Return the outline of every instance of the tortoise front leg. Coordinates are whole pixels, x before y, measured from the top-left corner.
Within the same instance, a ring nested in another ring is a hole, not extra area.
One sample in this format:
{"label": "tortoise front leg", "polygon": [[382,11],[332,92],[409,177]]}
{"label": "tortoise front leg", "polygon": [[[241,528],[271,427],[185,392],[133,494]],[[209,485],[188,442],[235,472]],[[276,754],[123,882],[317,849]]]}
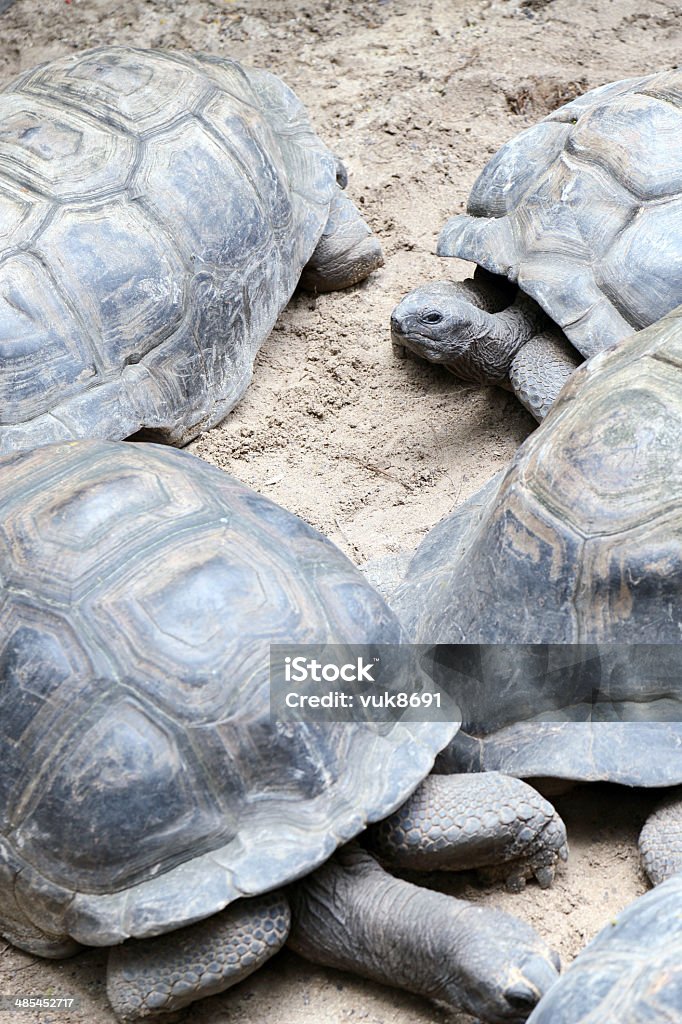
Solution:
{"label": "tortoise front leg", "polygon": [[521,403],[538,421],[542,421],[556,400],[565,383],[583,361],[582,357],[563,334],[552,331],[546,331],[534,336],[519,349],[512,361],[509,372],[511,388]]}
{"label": "tortoise front leg", "polygon": [[456,775],[432,775],[427,777],[404,805],[369,831],[367,841],[382,860],[397,868],[419,870],[454,870],[479,869],[487,879],[503,878],[511,891],[521,890],[527,878],[534,876],[543,888],[552,884],[558,859],[566,860],[568,851],[565,826],[550,803],[533,788],[519,779],[496,772]]}
{"label": "tortoise front leg", "polygon": [[288,903],[281,893],[271,893],[263,896],[240,900],[223,911],[203,921],[151,939],[131,940],[111,950],[107,967],[107,994],[118,1019],[124,1024],[136,1024],[143,1021],[164,1021],[177,1011],[197,1000],[223,991],[250,975],[283,946],[290,927],[290,913]]}
{"label": "tortoise front leg", "polygon": [[656,810],[650,815],[640,834],[639,846],[644,868],[653,884],[657,885],[678,872],[682,872],[682,787],[676,787],[658,806]]}
{"label": "tortoise front leg", "polygon": [[352,843],[292,890],[292,927],[288,942],[293,949],[313,962],[355,972],[372,979],[442,1001],[473,1014],[492,1024],[525,1020],[535,1004],[556,979],[560,960],[529,925],[503,912],[479,907],[443,894],[421,888],[388,875],[370,855]]}
{"label": "tortoise front leg", "polygon": [[344,288],[362,281],[374,270],[383,265],[383,255],[380,244],[350,199],[338,188],[331,205],[329,217],[322,236],[310,260],[304,269],[301,279],[301,286],[310,291],[325,292]]}

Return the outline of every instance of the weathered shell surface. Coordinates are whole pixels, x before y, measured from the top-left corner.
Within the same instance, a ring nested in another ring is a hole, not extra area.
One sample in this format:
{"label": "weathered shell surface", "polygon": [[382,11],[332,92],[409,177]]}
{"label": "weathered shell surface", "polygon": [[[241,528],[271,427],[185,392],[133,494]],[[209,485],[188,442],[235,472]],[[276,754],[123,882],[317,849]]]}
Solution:
{"label": "weathered shell surface", "polygon": [[256,894],[299,876],[325,859],[338,844],[399,805],[429,770],[434,757],[455,729],[448,724],[280,724],[269,717],[269,647],[271,643],[394,643],[401,637],[397,620],[355,567],[327,540],[296,517],[195,457],[161,446],[96,441],[50,446],[0,459],[0,898],[5,916],[17,900],[38,926],[97,946],[162,931],[207,916],[243,894]]}
{"label": "weathered shell surface", "polygon": [[542,999],[528,1020],[528,1024],[620,1024],[639,1024],[672,1021],[679,1016],[682,981],[682,875],[678,874],[636,900],[606,925]]}
{"label": "weathered shell surface", "polygon": [[0,92],[0,453],[74,437],[123,438],[145,427],[169,442],[184,443],[225,417],[250,381],[253,357],[291,294],[323,231],[335,189],[336,159],[314,134],[302,105],[283,83],[268,73],[215,57],[108,47],[57,60],[24,74]]}

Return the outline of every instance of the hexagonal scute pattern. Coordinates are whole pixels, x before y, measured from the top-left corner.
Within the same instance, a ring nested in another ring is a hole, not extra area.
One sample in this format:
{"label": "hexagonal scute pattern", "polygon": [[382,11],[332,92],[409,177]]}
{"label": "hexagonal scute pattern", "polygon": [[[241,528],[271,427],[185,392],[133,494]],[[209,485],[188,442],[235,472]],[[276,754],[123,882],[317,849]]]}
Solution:
{"label": "hexagonal scute pattern", "polygon": [[157,932],[212,913],[242,894],[262,892],[299,875],[410,792],[456,727],[447,724],[285,724],[269,719],[270,643],[396,643],[402,635],[397,620],[360,573],[335,546],[302,521],[196,457],[164,446],[83,440],[0,457],[0,837],[6,872],[16,870],[33,918],[55,932],[67,931],[81,942],[100,944]]}
{"label": "hexagonal scute pattern", "polygon": [[207,90],[207,81],[196,73],[196,67],[191,60],[147,58],[143,52],[121,47],[103,47],[73,59],[56,61],[27,73],[18,83],[18,91],[23,94],[66,105],[85,112],[127,133],[141,135],[150,131],[159,132],[197,106]]}
{"label": "hexagonal scute pattern", "polygon": [[135,138],[112,132],[106,124],[85,123],[77,111],[61,110],[49,117],[45,102],[25,95],[10,93],[3,97],[3,122],[0,131],[0,171],[4,177],[17,182],[31,191],[41,193],[48,199],[84,202],[106,198],[122,191],[131,172],[138,149]]}
{"label": "hexagonal scute pattern", "polygon": [[555,424],[551,441],[552,459],[548,461],[546,447],[536,447],[525,461],[524,476],[541,502],[583,536],[611,536],[634,529],[652,514],[664,517],[676,511],[679,496],[674,487],[682,470],[680,443],[682,436],[682,406],[672,399],[682,376],[679,368],[658,360],[645,358],[634,360],[619,369],[616,387],[611,375],[602,379],[595,373],[589,383],[589,416],[582,403],[574,403]]}
{"label": "hexagonal scute pattern", "polygon": [[103,47],[26,72],[0,93],[0,347],[0,453],[74,437],[124,438],[144,429],[156,432],[160,440],[183,444],[225,417],[249,383],[253,358],[296,286],[324,228],[336,186],[334,157],[314,134],[300,102],[282,82],[262,71],[249,71],[232,61],[119,47]]}
{"label": "hexagonal scute pattern", "polygon": [[451,220],[444,231],[442,252],[468,259],[518,282],[562,328],[573,344],[587,358],[657,320],[678,305],[682,292],[682,225],[679,218],[682,189],[682,72],[676,70],[599,87],[571,102],[503,146],[482,171],[470,194],[468,216]]}
{"label": "hexagonal scute pattern", "polygon": [[0,263],[0,401],[5,425],[21,424],[32,416],[39,416],[44,410],[57,405],[96,381],[98,370],[97,361],[87,332],[73,316],[68,304],[41,261],[31,254],[17,253]]}
{"label": "hexagonal scute pattern", "polygon": [[[640,200],[657,199],[679,194],[682,187],[682,157],[678,144],[682,112],[668,102],[634,91],[593,107],[582,115],[571,132],[567,142],[567,151],[590,163],[605,167],[620,184]],[[672,72],[671,77],[680,76],[679,72]],[[652,146],[657,147],[652,160]]]}

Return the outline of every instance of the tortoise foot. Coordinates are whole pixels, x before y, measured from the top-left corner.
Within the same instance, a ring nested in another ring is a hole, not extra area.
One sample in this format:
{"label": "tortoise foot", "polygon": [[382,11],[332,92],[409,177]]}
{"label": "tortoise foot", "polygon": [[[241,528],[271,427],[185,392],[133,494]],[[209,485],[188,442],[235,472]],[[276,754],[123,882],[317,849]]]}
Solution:
{"label": "tortoise foot", "polygon": [[339,190],[332,202],[328,221],[323,234],[301,277],[301,286],[306,290],[320,293],[345,288],[360,282],[385,262],[380,244],[367,225],[352,202]]}

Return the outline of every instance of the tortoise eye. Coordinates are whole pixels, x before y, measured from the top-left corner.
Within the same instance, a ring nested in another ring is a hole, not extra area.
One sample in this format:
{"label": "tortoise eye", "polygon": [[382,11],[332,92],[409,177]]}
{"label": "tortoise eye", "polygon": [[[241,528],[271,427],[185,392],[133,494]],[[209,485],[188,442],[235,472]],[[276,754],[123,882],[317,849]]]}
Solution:
{"label": "tortoise eye", "polygon": [[435,324],[440,323],[443,319],[443,314],[433,311],[428,313],[423,314],[422,319],[425,323],[431,324]]}

